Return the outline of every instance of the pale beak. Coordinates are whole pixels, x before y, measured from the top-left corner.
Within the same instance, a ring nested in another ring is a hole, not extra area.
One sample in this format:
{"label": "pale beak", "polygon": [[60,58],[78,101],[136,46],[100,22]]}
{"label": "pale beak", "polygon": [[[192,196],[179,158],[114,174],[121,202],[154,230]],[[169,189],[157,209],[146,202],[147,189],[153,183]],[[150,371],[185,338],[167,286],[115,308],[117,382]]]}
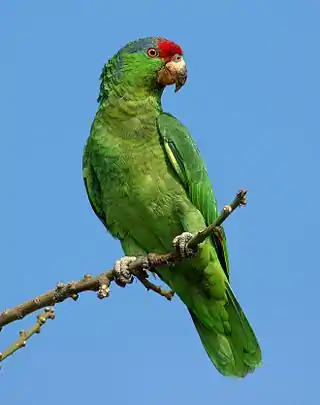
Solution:
{"label": "pale beak", "polygon": [[158,76],[158,80],[160,84],[164,86],[168,85],[175,84],[175,92],[179,91],[186,82],[187,78],[187,70],[185,62],[182,56],[179,60],[167,62],[165,66],[161,69]]}

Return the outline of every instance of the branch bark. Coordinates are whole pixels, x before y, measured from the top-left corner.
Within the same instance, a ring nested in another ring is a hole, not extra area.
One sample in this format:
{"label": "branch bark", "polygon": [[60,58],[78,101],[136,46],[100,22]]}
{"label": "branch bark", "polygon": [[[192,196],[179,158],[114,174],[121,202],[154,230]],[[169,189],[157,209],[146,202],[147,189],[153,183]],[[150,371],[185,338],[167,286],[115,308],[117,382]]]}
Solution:
{"label": "branch bark", "polygon": [[11,345],[7,349],[0,353],[0,362],[1,362],[13,354],[18,350],[26,346],[28,340],[35,334],[40,332],[42,326],[46,323],[48,319],[55,319],[55,314],[53,308],[47,307],[43,313],[38,314],[36,323],[27,331],[21,330],[19,333],[19,338]]}
{"label": "branch bark", "polygon": [[[26,316],[40,309],[47,307],[51,307],[70,298],[76,301],[79,297],[79,294],[85,291],[96,291],[98,298],[102,299],[108,297],[110,292],[109,286],[114,280],[113,268],[94,277],[89,274],[84,275],[82,279],[65,283],[58,283],[56,288],[23,303],[10,309],[5,309],[0,315],[0,330],[6,325],[15,321],[23,319]],[[205,240],[209,236],[229,217],[234,210],[240,206],[246,205],[246,198],[247,190],[240,190],[234,199],[230,204],[225,206],[215,221],[203,230],[198,232],[188,243],[189,248],[195,248]],[[146,257],[138,257],[136,261],[130,264],[129,268],[131,272],[147,289],[155,292],[169,300],[173,298],[173,291],[167,291],[149,281],[143,267],[145,265]],[[184,259],[175,251],[164,254],[149,253],[147,257],[150,270],[163,266],[171,266]],[[0,355],[0,362],[18,349],[14,345],[14,351],[12,346],[7,355]],[[39,330],[41,326],[38,321],[30,335],[22,341],[26,340]],[[48,313],[52,313],[47,310],[45,319],[48,319]]]}

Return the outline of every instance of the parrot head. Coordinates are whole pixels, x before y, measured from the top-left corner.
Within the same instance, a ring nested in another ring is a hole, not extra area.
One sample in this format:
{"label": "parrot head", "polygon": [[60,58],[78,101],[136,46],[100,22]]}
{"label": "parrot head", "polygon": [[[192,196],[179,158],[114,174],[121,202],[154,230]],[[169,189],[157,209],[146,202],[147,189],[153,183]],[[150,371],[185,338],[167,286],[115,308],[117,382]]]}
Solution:
{"label": "parrot head", "polygon": [[175,92],[181,89],[187,79],[187,71],[182,50],[178,44],[161,37],[146,37],[129,43],[119,50],[117,54],[107,62],[101,75],[101,91],[106,87],[110,88],[110,85],[104,85],[111,81],[115,85],[119,82],[125,81],[133,89],[159,90],[162,91],[165,86],[175,84]]}

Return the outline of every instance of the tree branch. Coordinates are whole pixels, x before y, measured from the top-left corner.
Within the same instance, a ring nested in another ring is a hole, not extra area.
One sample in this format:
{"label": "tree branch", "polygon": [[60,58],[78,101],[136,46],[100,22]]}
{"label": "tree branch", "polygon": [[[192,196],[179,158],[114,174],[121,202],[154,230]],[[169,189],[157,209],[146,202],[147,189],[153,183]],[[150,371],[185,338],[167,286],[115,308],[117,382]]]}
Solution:
{"label": "tree branch", "polygon": [[[4,310],[0,315],[0,330],[4,326],[17,320],[19,320],[32,313],[42,308],[52,306],[69,298],[76,300],[79,298],[79,294],[85,291],[97,291],[97,296],[101,299],[109,296],[110,291],[109,288],[111,283],[114,279],[113,269],[94,277],[88,274],[78,281],[71,281],[66,284],[58,283],[56,288],[23,303],[13,308]],[[188,244],[189,247],[194,248],[204,241],[205,239],[213,233],[215,229],[221,225],[230,215],[238,207],[246,204],[246,198],[247,190],[240,190],[230,205],[226,205],[213,223],[203,230],[197,233],[194,237]],[[170,300],[173,298],[173,292],[164,290],[160,287],[155,285],[148,280],[146,274],[143,269],[147,257],[138,257],[136,261],[129,265],[129,269],[133,275],[137,277],[147,290],[152,290]],[[173,265],[183,259],[175,250],[174,252],[163,254],[152,253],[147,255],[148,264],[151,270],[163,266]],[[0,362],[5,358],[0,356]],[[30,336],[35,333],[34,331]]]}
{"label": "tree branch", "polygon": [[31,338],[35,333],[40,333],[42,326],[46,323],[48,319],[55,319],[55,314],[53,308],[47,307],[44,312],[37,315],[37,322],[30,329],[26,331],[22,330],[19,333],[20,337],[10,346],[4,351],[0,355],[0,363],[8,357],[15,353],[18,350],[26,346],[27,340]]}
{"label": "tree branch", "polygon": [[209,236],[213,233],[215,229],[221,225],[231,214],[234,210],[240,206],[245,206],[247,203],[246,195],[248,190],[244,189],[239,191],[234,199],[230,205],[226,205],[221,212],[216,220],[210,225],[203,230],[197,233],[193,239],[192,238],[188,244],[189,248],[194,248],[205,240]]}

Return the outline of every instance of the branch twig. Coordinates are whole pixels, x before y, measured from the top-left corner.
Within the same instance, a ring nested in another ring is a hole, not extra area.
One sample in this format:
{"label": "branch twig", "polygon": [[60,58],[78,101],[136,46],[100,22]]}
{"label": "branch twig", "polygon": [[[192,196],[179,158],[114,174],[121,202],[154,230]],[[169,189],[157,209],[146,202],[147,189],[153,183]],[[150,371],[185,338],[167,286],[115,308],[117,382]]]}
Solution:
{"label": "branch twig", "polygon": [[55,319],[55,314],[53,308],[47,307],[44,312],[37,315],[37,321],[30,329],[26,331],[22,330],[19,333],[19,338],[11,345],[4,351],[0,355],[0,363],[8,357],[15,353],[18,350],[26,346],[27,340],[31,338],[35,333],[40,333],[42,326],[46,323],[48,319]]}
{"label": "branch twig", "polygon": [[209,236],[214,232],[215,228],[219,227],[231,214],[234,210],[240,206],[245,206],[247,203],[246,195],[248,190],[244,189],[239,191],[234,199],[230,205],[226,205],[221,212],[216,220],[205,229],[197,233],[193,239],[192,238],[188,244],[189,248],[194,248],[205,240]]}
{"label": "branch twig", "polygon": [[[69,298],[77,300],[81,292],[88,291],[97,291],[98,298],[104,298],[109,296],[109,287],[114,278],[113,269],[94,277],[88,274],[78,281],[73,281],[66,284],[58,283],[56,288],[13,308],[4,310],[0,315],[0,331],[3,326],[20,319],[44,307],[52,306]],[[221,213],[213,223],[203,230],[197,233],[193,239],[188,243],[189,247],[193,248],[201,243],[219,226],[224,222],[237,207],[246,204],[246,196],[247,190],[240,190],[230,205],[225,206]],[[133,275],[137,277],[148,290],[152,290],[170,300],[173,296],[173,292],[164,290],[150,282],[142,272],[146,257],[139,257],[136,261],[129,265],[129,269]],[[147,255],[148,263],[151,270],[161,266],[173,265],[183,259],[176,251],[171,253],[161,254],[152,253]]]}

